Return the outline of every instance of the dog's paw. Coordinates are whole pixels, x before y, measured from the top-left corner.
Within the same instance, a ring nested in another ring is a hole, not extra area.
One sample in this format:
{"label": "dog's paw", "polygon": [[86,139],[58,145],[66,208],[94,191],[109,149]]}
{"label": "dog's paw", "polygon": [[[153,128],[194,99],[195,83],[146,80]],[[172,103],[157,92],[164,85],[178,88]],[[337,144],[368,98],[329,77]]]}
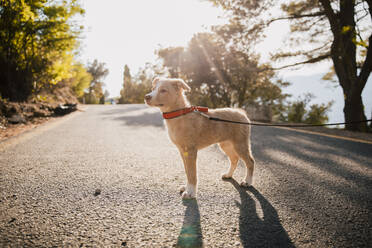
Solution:
{"label": "dog's paw", "polygon": [[245,181],[241,182],[240,185],[242,187],[246,187],[246,188],[251,186],[252,184]]}
{"label": "dog's paw", "polygon": [[221,175],[222,179],[231,179],[232,177],[232,176],[226,173],[227,174],[223,174],[222,177]]}
{"label": "dog's paw", "polygon": [[182,199],[184,200],[193,199],[197,198],[195,196],[191,194],[186,191],[182,193]]}
{"label": "dog's paw", "polygon": [[179,192],[181,196],[182,194],[183,193],[184,193],[186,189],[186,187],[185,186],[181,186],[179,189]]}
{"label": "dog's paw", "polygon": [[240,185],[243,187],[247,187],[252,186],[253,182],[253,177],[251,176],[247,176],[243,182],[242,181]]}

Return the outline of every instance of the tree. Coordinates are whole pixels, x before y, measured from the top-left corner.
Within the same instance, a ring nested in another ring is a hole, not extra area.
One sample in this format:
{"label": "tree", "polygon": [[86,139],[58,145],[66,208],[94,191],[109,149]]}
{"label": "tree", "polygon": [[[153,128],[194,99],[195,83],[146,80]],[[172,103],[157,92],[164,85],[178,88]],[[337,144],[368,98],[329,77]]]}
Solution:
{"label": "tree", "polygon": [[85,90],[89,87],[91,80],[92,82],[92,77],[90,73],[88,73],[84,65],[80,63],[76,63],[72,68],[71,77],[69,80],[70,86],[71,87],[78,98],[82,97],[84,94],[84,90]]}
{"label": "tree", "polygon": [[[281,2],[282,12],[279,16],[273,12],[279,1],[269,0],[256,1],[234,0],[210,0],[215,4],[223,7],[230,14],[230,24],[215,29],[228,40],[232,41],[244,51],[247,42],[258,41],[262,38],[263,30],[274,21],[287,20],[291,23],[291,33],[288,39],[291,45],[287,51],[281,51],[273,55],[272,59],[280,59],[295,58],[297,62],[283,67],[294,66],[322,61],[328,59],[332,59],[333,67],[344,93],[345,99],[344,114],[346,122],[366,120],[361,94],[365,86],[372,69],[372,52],[370,48],[372,37],[370,25],[372,4],[372,0],[294,0]],[[347,130],[367,131],[367,123],[346,124]],[[305,42],[312,46],[300,46]]]}
{"label": "tree", "polygon": [[328,120],[327,112],[329,111],[333,103],[332,101],[325,104],[313,104],[309,106],[310,102],[314,96],[308,93],[304,97],[300,97],[296,100],[292,102],[287,103],[284,109],[281,113],[280,120],[282,121],[294,123],[320,124],[325,124]]}
{"label": "tree", "polygon": [[131,76],[129,67],[125,64],[124,71],[124,81],[123,88],[120,92],[121,96],[118,103],[143,103],[145,95],[150,92],[152,87],[151,83],[153,78],[157,75],[163,75],[163,70],[156,64],[154,65],[146,62],[144,68],[140,68],[138,72],[136,73],[134,77]]}
{"label": "tree", "polygon": [[106,100],[110,95],[109,91],[106,89],[104,93],[104,96]]}
{"label": "tree", "polygon": [[120,100],[119,98],[119,103],[123,104],[132,102],[131,98],[134,96],[134,87],[132,81],[132,77],[128,65],[125,65],[124,67],[123,80],[123,88],[120,93],[121,95]]}
{"label": "tree", "polygon": [[328,120],[327,112],[328,112],[333,103],[334,102],[330,102],[326,104],[314,104],[310,106],[310,110],[307,113],[307,115],[304,121],[305,123],[312,124],[324,124],[329,121]]}
{"label": "tree", "polygon": [[78,44],[77,40],[82,28],[71,23],[71,18],[77,14],[83,14],[84,10],[80,6],[76,0],[58,1],[54,2],[43,0],[25,0],[21,1],[9,0],[2,0],[0,4],[0,88],[0,92],[3,97],[13,101],[25,101],[32,93],[36,93],[45,86],[54,85],[65,79],[70,78],[71,69],[74,65],[73,56],[73,51],[77,48]]}
{"label": "tree", "polygon": [[301,123],[305,120],[304,119],[306,112],[306,106],[307,102],[298,100],[288,106],[288,109],[287,118],[284,120],[292,123]]}
{"label": "tree", "polygon": [[238,50],[224,41],[221,37],[214,33],[197,33],[190,41],[187,47],[165,48],[157,51],[159,57],[163,59],[163,64],[168,70],[172,77],[182,77],[193,89],[189,96],[190,101],[198,104],[213,107],[235,106],[245,108],[251,105],[262,105],[269,106],[274,108],[282,102],[286,97],[281,91],[280,87],[288,85],[280,80],[275,80],[275,73],[270,70],[264,70],[269,65],[259,65],[258,61],[259,57],[252,53],[245,53]]}
{"label": "tree", "polygon": [[[103,89],[104,83],[101,81],[108,75],[109,71],[106,67],[105,69],[105,63],[99,63],[96,59],[92,62],[94,63],[90,63],[89,62],[87,71],[92,77],[88,90],[88,92],[85,97],[86,99],[86,103],[95,104],[99,103],[104,104],[104,96]],[[102,96],[103,98],[103,103],[102,102]]]}

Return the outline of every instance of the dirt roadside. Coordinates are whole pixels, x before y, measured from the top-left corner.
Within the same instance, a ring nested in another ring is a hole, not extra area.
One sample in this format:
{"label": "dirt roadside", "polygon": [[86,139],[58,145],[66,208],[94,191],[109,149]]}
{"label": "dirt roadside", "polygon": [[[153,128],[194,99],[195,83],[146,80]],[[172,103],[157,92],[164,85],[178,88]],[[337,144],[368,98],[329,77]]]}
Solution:
{"label": "dirt roadside", "polygon": [[[51,113],[47,116],[41,117],[37,117],[33,116],[32,118],[28,118],[27,121],[23,121],[15,124],[8,122],[10,121],[0,122],[0,143],[6,141],[6,140],[36,128],[42,125],[48,125],[49,122],[53,122],[64,117],[66,115],[61,115],[59,116]],[[77,108],[77,111],[84,111],[84,107],[79,105]],[[4,116],[0,116],[1,118],[5,119]],[[74,112],[69,112],[72,113]]]}
{"label": "dirt roadside", "polygon": [[1,142],[7,139],[18,135],[26,131],[30,130],[39,126],[42,124],[52,120],[55,117],[47,117],[43,118],[39,117],[41,118],[37,118],[31,122],[26,123],[14,124],[8,124],[5,128],[4,126],[0,126],[0,142]]}

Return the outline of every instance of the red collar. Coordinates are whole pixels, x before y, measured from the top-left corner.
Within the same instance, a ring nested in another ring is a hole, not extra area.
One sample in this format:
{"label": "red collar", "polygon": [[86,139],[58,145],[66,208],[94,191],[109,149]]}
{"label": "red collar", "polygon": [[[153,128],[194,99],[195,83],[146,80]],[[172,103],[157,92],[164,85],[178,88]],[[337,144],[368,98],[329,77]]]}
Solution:
{"label": "red collar", "polygon": [[163,118],[166,119],[170,119],[178,117],[192,112],[208,112],[208,108],[206,107],[195,106],[191,106],[191,107],[186,108],[170,112],[163,113]]}

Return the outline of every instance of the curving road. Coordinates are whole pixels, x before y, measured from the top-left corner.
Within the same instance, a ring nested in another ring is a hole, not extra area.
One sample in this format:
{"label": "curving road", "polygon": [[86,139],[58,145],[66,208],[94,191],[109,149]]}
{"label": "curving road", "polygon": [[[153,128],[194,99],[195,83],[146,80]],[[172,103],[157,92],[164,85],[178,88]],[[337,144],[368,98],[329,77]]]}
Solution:
{"label": "curving road", "polygon": [[243,166],[239,166],[234,180],[221,181],[220,176],[228,167],[228,160],[215,145],[198,153],[199,193],[197,201],[182,201],[177,190],[183,184],[185,176],[178,152],[168,139],[159,111],[140,105],[111,106],[88,106],[85,112],[79,112],[0,144],[0,247],[234,247],[372,247],[372,145],[276,128],[254,127],[252,131],[252,149],[257,163],[254,188],[246,189],[240,188],[238,184],[244,174]]}

